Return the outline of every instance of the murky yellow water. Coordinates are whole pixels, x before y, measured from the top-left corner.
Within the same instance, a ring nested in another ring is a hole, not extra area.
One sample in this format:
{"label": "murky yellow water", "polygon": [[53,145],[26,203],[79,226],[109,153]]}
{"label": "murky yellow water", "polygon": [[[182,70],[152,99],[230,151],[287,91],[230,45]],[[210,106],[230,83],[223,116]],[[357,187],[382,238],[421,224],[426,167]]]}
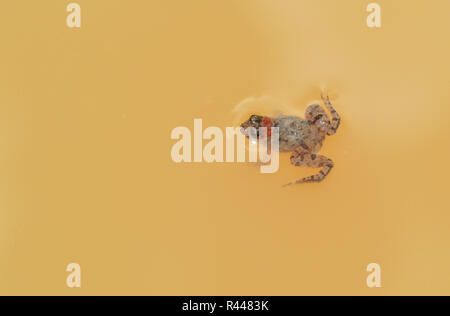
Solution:
{"label": "murky yellow water", "polygon": [[[0,67],[0,294],[164,294],[183,295],[418,294],[450,294],[450,223],[449,190],[450,126],[449,53],[449,0],[424,1],[379,0],[382,10],[382,29],[369,29],[366,25],[366,1],[304,0],[300,1],[232,0],[148,1],[78,0],[82,8],[82,30],[71,30],[65,25],[67,1],[5,1],[0,6],[0,33],[2,41]],[[321,153],[335,160],[335,168],[324,183],[281,189],[281,185],[317,171],[290,166],[287,153],[282,155],[279,173],[264,175],[251,164],[174,164],[170,157],[170,131],[177,126],[193,127],[193,118],[202,118],[205,126],[230,127],[236,118],[235,106],[248,98],[269,97],[283,107],[303,113],[307,105],[317,100],[321,89],[328,89],[343,120],[338,135],[328,138]],[[367,289],[365,267],[373,261],[382,265],[382,289]],[[67,289],[65,266],[74,261],[82,266],[82,289]]]}

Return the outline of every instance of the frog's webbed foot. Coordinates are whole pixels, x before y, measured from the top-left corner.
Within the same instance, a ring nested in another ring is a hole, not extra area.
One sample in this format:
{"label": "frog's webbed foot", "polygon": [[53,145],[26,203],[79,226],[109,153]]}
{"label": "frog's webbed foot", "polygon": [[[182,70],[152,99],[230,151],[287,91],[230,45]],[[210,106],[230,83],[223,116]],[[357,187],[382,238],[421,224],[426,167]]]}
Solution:
{"label": "frog's webbed foot", "polygon": [[313,168],[322,168],[318,174],[295,181],[291,183],[285,185],[284,187],[301,183],[305,183],[320,182],[329,174],[334,165],[332,160],[324,156],[315,154],[308,151],[304,149],[296,149],[292,154],[290,158],[292,164],[296,166],[306,167]]}
{"label": "frog's webbed foot", "polygon": [[328,129],[327,134],[329,136],[334,135],[339,127],[341,119],[339,115],[336,111],[331,103],[328,93],[325,97],[323,93],[321,93],[321,96],[322,100],[327,108],[330,112],[332,117],[332,121]]}

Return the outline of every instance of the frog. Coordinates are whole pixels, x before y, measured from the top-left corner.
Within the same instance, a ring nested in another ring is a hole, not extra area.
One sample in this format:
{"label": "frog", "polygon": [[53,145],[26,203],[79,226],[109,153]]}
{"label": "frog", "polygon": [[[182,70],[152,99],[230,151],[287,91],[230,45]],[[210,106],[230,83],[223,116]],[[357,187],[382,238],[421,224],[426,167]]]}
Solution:
{"label": "frog", "polygon": [[[318,154],[326,137],[335,135],[341,123],[341,118],[332,104],[329,95],[322,93],[321,97],[326,109],[331,113],[331,120],[326,111],[321,105],[317,104],[309,105],[306,110],[304,118],[291,115],[279,115],[274,117],[252,114],[249,119],[244,122],[240,125],[242,133],[249,138],[249,128],[255,128],[258,137],[263,136],[270,140],[272,127],[278,128],[279,133],[279,152],[291,152],[290,159],[291,164],[298,167],[317,168],[322,168],[317,174],[294,181],[283,186],[285,187],[303,183],[320,183],[326,178],[334,167],[333,160],[325,156]],[[260,131],[265,131],[266,135],[259,135]]]}

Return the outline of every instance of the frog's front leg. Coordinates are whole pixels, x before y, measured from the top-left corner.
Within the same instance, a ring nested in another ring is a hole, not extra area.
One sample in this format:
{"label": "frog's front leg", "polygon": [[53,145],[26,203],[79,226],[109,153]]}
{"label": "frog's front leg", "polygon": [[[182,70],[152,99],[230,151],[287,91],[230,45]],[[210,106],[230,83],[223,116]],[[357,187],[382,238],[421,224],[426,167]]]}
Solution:
{"label": "frog's front leg", "polygon": [[332,160],[324,156],[312,153],[306,149],[300,148],[295,150],[292,154],[290,158],[292,164],[296,166],[306,167],[313,168],[322,168],[318,174],[295,181],[284,186],[286,186],[302,183],[321,182],[330,172],[334,165]]}
{"label": "frog's front leg", "polygon": [[314,104],[309,106],[306,110],[305,115],[306,120],[308,121],[311,126],[315,126],[321,134],[321,135],[325,136],[330,129],[330,120],[326,112],[321,106],[317,104]]}
{"label": "frog's front leg", "polygon": [[330,99],[328,95],[326,97],[322,94],[321,93],[321,97],[325,105],[330,112],[332,116],[332,121],[328,130],[327,133],[328,136],[334,135],[339,127],[341,119],[339,115],[331,103]]}

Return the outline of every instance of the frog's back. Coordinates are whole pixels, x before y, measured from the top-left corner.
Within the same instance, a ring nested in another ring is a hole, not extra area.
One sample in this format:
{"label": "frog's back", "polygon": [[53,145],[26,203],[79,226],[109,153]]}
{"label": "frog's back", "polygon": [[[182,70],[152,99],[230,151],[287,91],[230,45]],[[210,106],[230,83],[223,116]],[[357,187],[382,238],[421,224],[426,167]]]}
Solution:
{"label": "frog's back", "polygon": [[312,149],[316,147],[319,142],[321,143],[321,138],[318,134],[316,130],[312,129],[308,121],[296,116],[280,116],[274,120],[274,126],[279,128],[279,133],[280,137],[279,142],[279,149],[281,152],[286,151],[292,151],[297,148],[306,146]]}

